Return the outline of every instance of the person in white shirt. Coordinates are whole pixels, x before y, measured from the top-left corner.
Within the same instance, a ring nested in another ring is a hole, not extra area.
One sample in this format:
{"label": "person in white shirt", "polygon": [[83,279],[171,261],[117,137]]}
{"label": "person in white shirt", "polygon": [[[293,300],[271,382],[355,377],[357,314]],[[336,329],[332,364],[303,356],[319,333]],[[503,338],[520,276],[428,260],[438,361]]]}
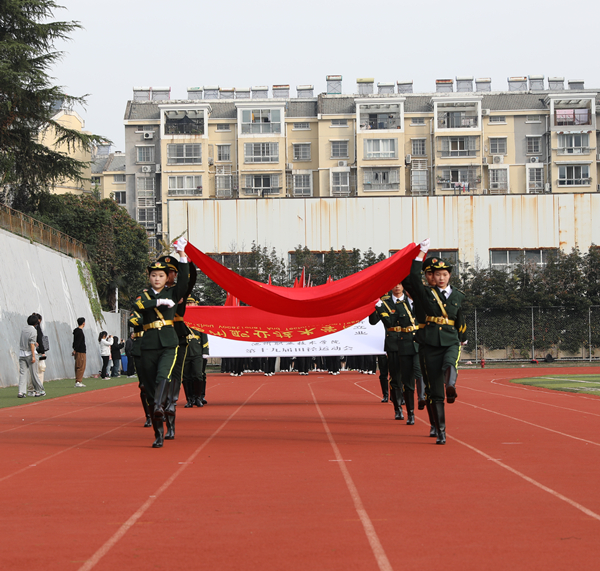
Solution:
{"label": "person in white shirt", "polygon": [[99,340],[100,352],[103,364],[101,373],[101,377],[103,380],[107,380],[110,378],[108,375],[107,369],[110,358],[111,352],[111,347],[113,343],[113,337],[108,335],[106,331],[102,331],[99,336]]}

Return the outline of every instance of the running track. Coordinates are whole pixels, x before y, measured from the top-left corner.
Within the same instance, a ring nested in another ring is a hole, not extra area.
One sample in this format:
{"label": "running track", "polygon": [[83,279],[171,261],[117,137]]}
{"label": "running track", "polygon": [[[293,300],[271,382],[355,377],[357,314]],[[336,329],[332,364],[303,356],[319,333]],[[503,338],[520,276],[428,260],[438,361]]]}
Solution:
{"label": "running track", "polygon": [[[555,368],[530,370],[471,370],[459,372],[458,400],[447,408],[448,442],[444,448],[429,437],[425,411],[418,411],[415,427],[393,419],[392,406],[380,403],[378,377],[349,373],[333,376],[316,373],[303,377],[289,373],[266,377],[254,373],[238,378],[218,374],[209,376],[208,407],[178,410],[177,437],[162,449],[151,449],[152,430],[144,428],[137,383],[0,410],[0,478],[2,501],[0,568],[4,570],[76,571],[182,569],[288,571],[537,570],[598,569],[600,553],[600,398],[556,392],[510,384],[508,378],[557,373]],[[598,374],[600,368],[560,369],[560,374]]]}

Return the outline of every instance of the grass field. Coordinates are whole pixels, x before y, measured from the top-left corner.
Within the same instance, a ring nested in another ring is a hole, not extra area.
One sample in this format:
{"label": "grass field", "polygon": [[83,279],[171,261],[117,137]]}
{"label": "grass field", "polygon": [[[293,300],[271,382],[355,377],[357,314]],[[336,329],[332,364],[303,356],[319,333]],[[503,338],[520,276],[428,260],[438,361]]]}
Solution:
{"label": "grass field", "polygon": [[549,374],[543,376],[537,377],[516,379],[511,382],[515,383],[555,390],[583,394],[600,395],[600,375],[571,375]]}
{"label": "grass field", "polygon": [[40,397],[34,397],[18,398],[18,386],[13,386],[4,388],[0,388],[0,408],[16,406],[46,400],[71,394],[90,391],[122,385],[138,381],[137,377],[129,379],[125,376],[111,378],[110,380],[103,380],[99,378],[84,378],[83,383],[87,386],[84,388],[78,388],[74,387],[75,379],[65,379],[49,381],[43,384],[46,392],[46,396]]}

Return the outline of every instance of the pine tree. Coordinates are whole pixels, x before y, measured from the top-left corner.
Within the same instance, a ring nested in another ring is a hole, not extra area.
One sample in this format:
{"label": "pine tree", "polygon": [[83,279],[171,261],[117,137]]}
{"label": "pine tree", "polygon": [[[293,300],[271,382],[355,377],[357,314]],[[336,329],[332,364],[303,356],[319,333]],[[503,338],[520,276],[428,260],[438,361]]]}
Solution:
{"label": "pine tree", "polygon": [[[55,184],[67,178],[82,183],[85,164],[56,149],[66,147],[69,152],[78,148],[90,149],[93,145],[109,141],[101,137],[66,128],[53,120],[59,105],[68,107],[85,102],[85,98],[68,96],[62,87],[53,85],[48,71],[64,54],[53,49],[56,41],[69,39],[69,34],[81,26],[76,22],[51,21],[54,11],[61,7],[51,0],[0,0],[0,185],[5,199],[17,210],[34,211],[42,194]],[[40,142],[40,136],[48,130],[53,130],[57,139],[55,148],[49,148]]]}

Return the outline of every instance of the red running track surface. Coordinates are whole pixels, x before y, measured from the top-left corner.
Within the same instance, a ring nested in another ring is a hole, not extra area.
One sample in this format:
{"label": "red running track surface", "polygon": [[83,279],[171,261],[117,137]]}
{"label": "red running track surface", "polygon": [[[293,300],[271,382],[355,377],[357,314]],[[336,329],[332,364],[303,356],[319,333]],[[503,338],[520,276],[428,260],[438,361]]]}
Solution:
{"label": "red running track surface", "polygon": [[[457,403],[447,406],[448,444],[436,447],[424,411],[418,411],[414,427],[393,419],[392,405],[381,404],[377,377],[345,372],[336,377],[312,372],[307,378],[290,373],[268,377],[252,374],[237,378],[219,374],[209,376],[208,405],[201,409],[179,407],[175,440],[166,442],[163,449],[151,449],[152,429],[144,428],[137,383],[0,410],[0,479],[2,498],[0,565],[3,570],[129,570],[180,569],[288,571],[323,570],[533,570],[596,569],[600,552],[600,398],[513,385],[507,379],[559,371],[541,368],[537,370],[460,370]],[[560,374],[598,374],[599,368],[560,368]]]}

